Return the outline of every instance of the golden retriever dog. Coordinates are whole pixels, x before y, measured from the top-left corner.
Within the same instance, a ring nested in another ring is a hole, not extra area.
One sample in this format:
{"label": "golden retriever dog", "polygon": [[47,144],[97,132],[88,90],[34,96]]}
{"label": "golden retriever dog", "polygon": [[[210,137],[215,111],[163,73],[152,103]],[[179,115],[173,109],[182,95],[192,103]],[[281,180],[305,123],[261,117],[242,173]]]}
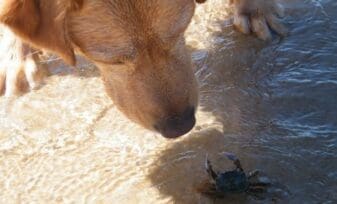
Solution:
{"label": "golden retriever dog", "polygon": [[[0,4],[0,23],[5,28],[0,47],[0,93],[8,96],[15,94],[28,87],[33,88],[38,84],[41,77],[38,61],[38,49],[45,50],[58,55],[66,62],[71,65],[76,65],[75,53],[83,56],[95,64],[99,69],[108,94],[112,99],[117,107],[130,119],[148,129],[156,131],[168,138],[175,138],[185,134],[191,130],[195,123],[195,113],[198,103],[198,86],[193,72],[190,54],[185,45],[184,34],[194,14],[196,3],[202,3],[206,0],[3,0]],[[254,33],[263,40],[271,38],[270,29],[282,34],[287,31],[278,20],[277,15],[282,13],[282,9],[272,0],[231,0],[234,10],[234,23],[238,29],[244,33]]]}

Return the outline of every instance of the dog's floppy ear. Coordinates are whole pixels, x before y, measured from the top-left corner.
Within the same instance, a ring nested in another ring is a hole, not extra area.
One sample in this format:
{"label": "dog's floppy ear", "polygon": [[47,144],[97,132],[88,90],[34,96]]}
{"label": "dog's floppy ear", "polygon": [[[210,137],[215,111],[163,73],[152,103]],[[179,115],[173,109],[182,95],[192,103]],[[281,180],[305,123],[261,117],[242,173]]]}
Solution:
{"label": "dog's floppy ear", "polygon": [[7,26],[21,38],[34,46],[51,51],[59,55],[68,63],[73,65],[76,63],[74,51],[72,47],[70,37],[67,28],[67,14],[71,11],[78,9],[82,6],[83,0],[3,0],[0,5],[0,22]]}

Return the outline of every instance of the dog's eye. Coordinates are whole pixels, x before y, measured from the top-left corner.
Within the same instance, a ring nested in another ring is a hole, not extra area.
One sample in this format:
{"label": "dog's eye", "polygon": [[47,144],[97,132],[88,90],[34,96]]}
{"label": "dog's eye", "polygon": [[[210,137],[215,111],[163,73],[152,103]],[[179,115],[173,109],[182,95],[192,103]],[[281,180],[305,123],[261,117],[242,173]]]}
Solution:
{"label": "dog's eye", "polygon": [[129,62],[133,62],[131,61],[134,60],[134,56],[132,55],[128,56],[121,56],[114,59],[113,59],[112,63],[116,65],[121,65],[125,64]]}
{"label": "dog's eye", "polygon": [[134,59],[134,55],[127,55],[123,56],[124,55],[120,56],[106,57],[106,59],[103,58],[99,59],[95,59],[95,61],[103,64],[112,65],[124,65],[128,63],[132,63],[135,58]]}
{"label": "dog's eye", "polygon": [[115,60],[117,61],[113,61],[112,64],[117,65],[123,65],[125,62],[121,60]]}

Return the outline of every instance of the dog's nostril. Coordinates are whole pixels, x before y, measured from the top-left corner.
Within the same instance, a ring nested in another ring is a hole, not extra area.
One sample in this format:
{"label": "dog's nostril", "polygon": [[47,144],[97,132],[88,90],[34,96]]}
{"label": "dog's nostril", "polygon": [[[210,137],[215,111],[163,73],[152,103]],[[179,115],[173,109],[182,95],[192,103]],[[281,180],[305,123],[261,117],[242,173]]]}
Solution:
{"label": "dog's nostril", "polygon": [[195,108],[194,107],[191,107],[187,108],[183,114],[184,119],[190,119],[190,118],[194,117],[195,113]]}
{"label": "dog's nostril", "polygon": [[189,107],[180,115],[176,115],[172,117],[165,119],[154,125],[154,129],[161,133],[164,137],[171,138],[175,138],[183,135],[190,131],[194,126],[196,121],[195,118],[195,108],[193,107]]}

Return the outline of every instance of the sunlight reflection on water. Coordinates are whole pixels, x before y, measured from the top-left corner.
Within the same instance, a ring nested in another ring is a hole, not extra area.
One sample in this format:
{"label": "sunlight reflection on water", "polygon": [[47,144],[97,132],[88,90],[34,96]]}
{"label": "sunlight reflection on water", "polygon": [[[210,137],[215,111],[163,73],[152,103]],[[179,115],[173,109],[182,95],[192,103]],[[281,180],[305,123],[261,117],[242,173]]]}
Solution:
{"label": "sunlight reflection on water", "polygon": [[[337,93],[337,43],[337,2],[327,0],[315,1],[287,0],[288,15],[286,19],[292,32],[286,39],[276,39],[270,43],[264,43],[252,37],[239,34],[232,29],[228,19],[227,4],[219,0],[214,0],[200,7],[187,34],[187,40],[193,53],[201,95],[197,126],[189,135],[174,141],[168,141],[131,123],[117,111],[105,92],[96,70],[91,68],[72,70],[60,66],[42,88],[14,100],[0,98],[0,203],[46,203],[73,202],[78,203],[93,202],[116,203],[213,203],[195,192],[195,186],[206,177],[204,170],[205,154],[209,154],[218,170],[232,169],[232,164],[221,156],[223,152],[235,152],[246,169],[261,169],[271,177],[289,188],[291,195],[287,201],[293,203],[307,203],[336,202],[337,164],[337,113],[336,109]],[[232,203],[260,203],[250,197],[241,196],[218,201]]]}

